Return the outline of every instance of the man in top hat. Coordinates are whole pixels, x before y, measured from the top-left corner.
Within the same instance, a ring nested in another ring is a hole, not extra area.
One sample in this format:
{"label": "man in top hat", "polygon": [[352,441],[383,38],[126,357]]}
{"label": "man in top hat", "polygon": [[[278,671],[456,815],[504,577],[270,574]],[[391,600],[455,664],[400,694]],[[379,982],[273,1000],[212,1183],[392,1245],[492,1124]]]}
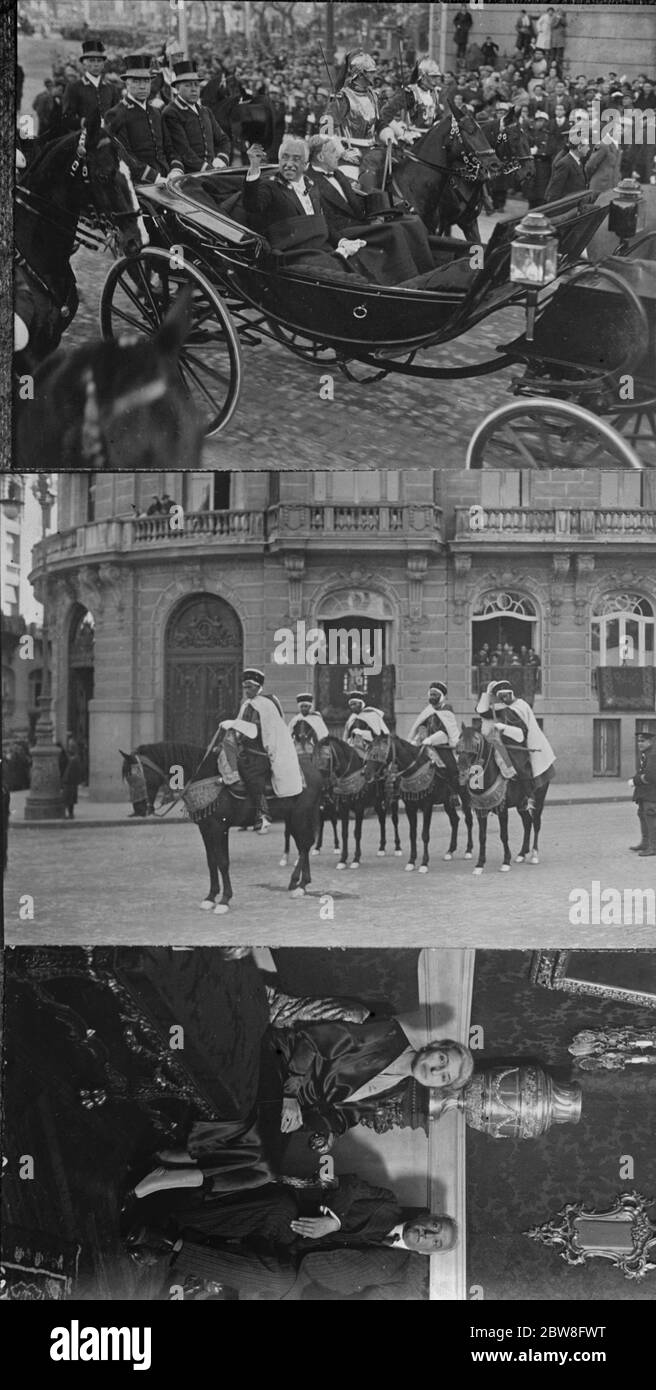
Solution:
{"label": "man in top hat", "polygon": [[475,711],[482,716],[482,733],[487,736],[493,729],[497,733],[513,767],[523,794],[530,806],[534,791],[533,779],[547,771],[555,761],[555,755],[546,737],[540,728],[529,704],[521,698],[516,698],[508,680],[491,681],[479,700]]}
{"label": "man in top hat", "polygon": [[329,731],[321,714],[313,709],[314,701],[311,692],[300,692],[296,698],[298,710],[289,723],[289,729],[298,753],[312,754],[315,750],[318,742],[329,736]]}
{"label": "man in top hat", "polygon": [[218,124],[210,109],[200,103],[200,84],[196,62],[184,60],[173,65],[173,82],[174,94],[162,113],[166,153],[173,174],[206,172],[228,166],[230,155],[230,138]]}
{"label": "man in top hat", "polygon": [[372,742],[374,737],[390,734],[382,711],[367,705],[361,693],[355,689],[347,694],[347,702],[350,713],[344,728],[343,739],[358,752],[364,753],[368,744]]}
{"label": "man in top hat", "polygon": [[413,724],[409,734],[409,741],[426,748],[439,749],[439,760],[457,782],[458,771],[453,750],[458,743],[459,733],[458,723],[447,698],[448,694],[446,685],[439,681],[433,681],[429,687],[428,694],[429,703],[421,712]]}
{"label": "man in top hat", "polygon": [[233,730],[245,740],[249,752],[262,755],[253,759],[253,767],[239,768],[255,807],[255,829],[263,834],[268,832],[271,822],[265,791],[269,766],[274,794],[280,797],[288,797],[300,794],[303,782],[294,743],[286,724],[280,704],[275,695],[263,694],[264,674],[256,668],[248,668],[243,672],[242,683],[244,697],[236,719],[223,721],[220,726],[224,731]]}
{"label": "man in top hat", "polygon": [[125,84],[126,92],[119,103],[108,112],[105,121],[107,127],[123,146],[133,177],[140,182],[161,182],[169,172],[169,164],[165,152],[161,110],[151,104],[149,98],[151,83],[151,59],[149,54],[130,55],[126,60]]}
{"label": "man in top hat", "polygon": [[416,63],[411,75],[409,84],[395,94],[383,107],[380,114],[382,128],[380,134],[384,141],[386,137],[386,129],[392,121],[405,122],[416,131],[425,131],[441,118],[440,91],[442,76],[438,63],[432,57],[425,57]]}
{"label": "man in top hat", "polygon": [[117,103],[120,94],[115,85],[102,76],[106,59],[105,45],[98,39],[87,39],[82,42],[81,65],[83,69],[83,76],[68,83],[65,89],[62,104],[62,126],[65,131],[79,129],[83,119],[88,119],[98,111],[103,118],[107,111]]}
{"label": "man in top hat", "polygon": [[633,799],[637,804],[638,815],[641,833],[640,843],[629,847],[638,853],[639,857],[652,857],[656,855],[656,735],[654,731],[642,730],[637,735],[639,759],[636,775],[629,783],[633,790]]}

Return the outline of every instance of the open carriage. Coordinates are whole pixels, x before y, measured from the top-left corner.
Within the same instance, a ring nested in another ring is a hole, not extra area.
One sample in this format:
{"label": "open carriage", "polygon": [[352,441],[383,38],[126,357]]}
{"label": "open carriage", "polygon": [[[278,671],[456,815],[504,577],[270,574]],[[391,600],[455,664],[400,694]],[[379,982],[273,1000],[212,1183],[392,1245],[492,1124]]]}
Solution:
{"label": "open carriage", "polygon": [[[154,333],[183,286],[191,286],[192,326],[181,357],[180,371],[209,436],[223,429],[237,408],[242,374],[242,349],[271,339],[322,370],[340,369],[353,381],[373,382],[393,373],[431,380],[455,380],[519,368],[512,387],[518,397],[511,429],[489,427],[483,439],[469,447],[468,466],[641,466],[636,448],[648,463],[656,442],[656,233],[643,233],[622,243],[613,257],[597,267],[582,258],[589,241],[608,216],[608,206],[598,207],[593,193],[581,192],[544,208],[558,240],[557,277],[538,292],[532,328],[481,361],[459,360],[457,340],[493,313],[527,303],[527,287],[510,279],[511,247],[520,219],[509,215],[498,222],[485,249],[451,238],[430,238],[437,271],[432,288],[390,287],[293,268],[246,225],[242,202],[244,169],[187,176],[172,183],[140,186],[137,191],[151,241],[137,255],[116,260],[108,275],[101,296],[101,329],[104,337]],[[438,355],[434,350],[448,343],[455,347]]]}

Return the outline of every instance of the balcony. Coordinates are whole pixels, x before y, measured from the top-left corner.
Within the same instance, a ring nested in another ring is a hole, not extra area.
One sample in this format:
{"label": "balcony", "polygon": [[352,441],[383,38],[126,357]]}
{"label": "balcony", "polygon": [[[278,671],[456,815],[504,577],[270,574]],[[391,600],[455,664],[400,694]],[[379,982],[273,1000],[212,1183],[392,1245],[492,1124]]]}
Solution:
{"label": "balcony", "polygon": [[[48,537],[48,566],[55,569],[67,567],[73,562],[114,561],[124,554],[128,558],[140,558],[148,554],[176,555],[182,553],[204,554],[238,548],[261,549],[264,542],[264,513],[260,511],[223,510],[185,513],[178,526],[172,527],[167,516],[116,518],[86,524]],[[36,571],[42,567],[42,543],[33,549],[33,566]]]}
{"label": "balcony", "polygon": [[552,549],[576,544],[577,550],[594,549],[601,544],[634,550],[637,544],[653,547],[656,536],[656,511],[644,509],[604,508],[570,508],[486,507],[474,505],[455,508],[455,533],[451,544],[456,549],[497,550],[500,544],[520,550]]}
{"label": "balcony", "polygon": [[269,508],[267,515],[267,540],[271,553],[289,548],[298,549],[342,551],[351,542],[357,544],[358,551],[387,549],[438,551],[442,544],[442,510],[432,504],[377,503],[373,504],[299,504],[283,503]]}

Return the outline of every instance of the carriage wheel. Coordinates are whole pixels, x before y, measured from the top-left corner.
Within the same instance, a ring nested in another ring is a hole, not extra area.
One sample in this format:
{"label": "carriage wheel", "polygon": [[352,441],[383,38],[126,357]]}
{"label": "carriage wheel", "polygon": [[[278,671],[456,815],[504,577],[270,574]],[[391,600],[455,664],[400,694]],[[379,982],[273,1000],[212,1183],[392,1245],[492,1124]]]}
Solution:
{"label": "carriage wheel", "polygon": [[228,423],[236,407],[241,387],[241,355],[239,341],[230,313],[209,280],[190,262],[176,269],[175,260],[163,249],[147,246],[135,257],[118,259],[110,270],[102,290],[100,305],[100,328],[104,338],[119,338],[123,335],[153,336],[182,289],[189,285],[192,289],[191,312],[192,324],[179,357],[179,374],[206,436],[215,435]]}
{"label": "carriage wheel", "polygon": [[620,433],[631,447],[639,454],[644,466],[656,468],[656,398],[651,397],[642,403],[637,402],[623,409],[610,418],[610,425]]}
{"label": "carriage wheel", "polygon": [[338,359],[335,349],[327,345],[323,345],[301,333],[291,329],[274,320],[268,320],[272,335],[289,350],[306,362],[319,367],[337,365]]}
{"label": "carriage wheel", "polygon": [[478,426],[469,443],[466,461],[466,468],[522,469],[575,468],[644,468],[635,450],[608,424],[583,408],[572,403],[534,399],[502,405]]}

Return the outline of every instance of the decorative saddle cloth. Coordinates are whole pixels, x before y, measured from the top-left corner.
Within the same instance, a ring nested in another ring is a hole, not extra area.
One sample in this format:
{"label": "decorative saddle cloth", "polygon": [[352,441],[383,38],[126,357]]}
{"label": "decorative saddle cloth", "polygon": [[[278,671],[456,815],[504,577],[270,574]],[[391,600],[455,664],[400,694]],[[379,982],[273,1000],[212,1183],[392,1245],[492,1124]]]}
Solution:
{"label": "decorative saddle cloth", "polygon": [[[412,800],[421,799],[432,787],[437,775],[437,761],[430,759],[420,764],[415,771],[401,777],[398,784],[399,795],[405,800]],[[444,768],[440,759],[439,766]]]}
{"label": "decorative saddle cloth", "polygon": [[365,783],[364,768],[359,768],[352,773],[337,780],[334,785],[332,792],[334,801],[338,804],[343,800],[357,799],[365,793]]}

